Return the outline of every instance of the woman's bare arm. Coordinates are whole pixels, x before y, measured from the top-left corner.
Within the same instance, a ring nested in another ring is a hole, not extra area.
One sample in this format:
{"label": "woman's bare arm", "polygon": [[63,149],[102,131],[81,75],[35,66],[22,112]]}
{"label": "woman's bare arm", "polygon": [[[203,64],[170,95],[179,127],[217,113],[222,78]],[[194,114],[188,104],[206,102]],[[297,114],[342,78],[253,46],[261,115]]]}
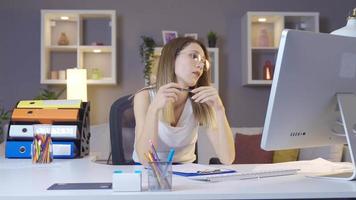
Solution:
{"label": "woman's bare arm", "polygon": [[212,144],[220,160],[224,164],[230,164],[234,161],[235,155],[235,149],[233,137],[230,126],[225,113],[225,109],[221,100],[215,88],[211,86],[202,86],[191,91],[195,94],[191,98],[196,102],[201,103],[205,103],[212,107],[215,111],[216,127],[208,128],[207,131],[208,137]]}
{"label": "woman's bare arm", "polygon": [[146,90],[140,92],[135,95],[134,102],[134,111],[136,123],[135,134],[135,148],[139,158],[140,162],[144,164],[147,163],[146,159],[144,154],[149,151],[149,145],[148,141],[152,140],[153,144],[157,146],[158,128],[159,112],[169,101],[174,102],[177,100],[178,96],[180,86],[176,83],[170,83],[163,86],[158,90],[156,95],[151,103],[150,101],[149,92]]}

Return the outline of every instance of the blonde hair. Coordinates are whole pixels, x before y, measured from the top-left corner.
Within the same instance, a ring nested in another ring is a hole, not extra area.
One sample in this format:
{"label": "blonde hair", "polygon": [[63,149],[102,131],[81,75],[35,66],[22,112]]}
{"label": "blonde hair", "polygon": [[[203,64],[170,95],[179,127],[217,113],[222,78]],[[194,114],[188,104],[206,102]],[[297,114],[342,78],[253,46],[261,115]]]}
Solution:
{"label": "blonde hair", "polygon": [[[157,90],[162,86],[167,84],[171,82],[177,82],[177,78],[175,72],[175,61],[180,51],[181,51],[187,46],[192,43],[196,43],[203,49],[205,58],[209,61],[209,56],[206,47],[199,41],[189,37],[180,37],[172,40],[163,47],[159,61],[158,66],[157,73],[156,88]],[[202,125],[210,127],[216,127],[215,113],[213,109],[205,103],[197,103],[192,100],[193,115]],[[161,119],[166,122],[171,123],[175,122],[173,103],[168,103],[163,110],[161,114]],[[211,75],[210,68],[208,71],[204,70],[203,73],[197,82],[196,87],[205,86],[209,86],[211,81],[210,79]],[[192,95],[189,93],[189,97]]]}

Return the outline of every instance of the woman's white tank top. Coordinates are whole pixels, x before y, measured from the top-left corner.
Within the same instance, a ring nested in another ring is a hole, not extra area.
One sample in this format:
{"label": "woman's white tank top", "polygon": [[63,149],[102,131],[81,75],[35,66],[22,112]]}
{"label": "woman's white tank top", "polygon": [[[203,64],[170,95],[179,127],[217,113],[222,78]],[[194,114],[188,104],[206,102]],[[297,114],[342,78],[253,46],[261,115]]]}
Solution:
{"label": "woman's white tank top", "polygon": [[[185,163],[189,163],[193,162],[196,158],[195,151],[195,145],[197,141],[198,133],[198,129],[199,123],[195,118],[193,114],[192,104],[190,99],[188,98],[185,104],[181,115],[176,126],[172,127],[169,123],[158,121],[158,145],[156,148],[159,154],[161,160],[165,160],[170,149],[174,147],[175,151],[173,162]],[[156,92],[152,89],[149,89],[150,96],[151,102]],[[133,153],[133,158],[135,162],[139,162],[136,151],[135,149]]]}

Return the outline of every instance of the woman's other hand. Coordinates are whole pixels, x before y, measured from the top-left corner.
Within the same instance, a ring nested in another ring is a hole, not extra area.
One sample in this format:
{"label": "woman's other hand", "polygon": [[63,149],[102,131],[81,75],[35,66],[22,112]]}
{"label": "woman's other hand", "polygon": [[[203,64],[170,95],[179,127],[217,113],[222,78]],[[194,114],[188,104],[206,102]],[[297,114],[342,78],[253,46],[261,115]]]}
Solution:
{"label": "woman's other hand", "polygon": [[203,86],[194,89],[191,91],[194,95],[192,97],[193,100],[198,103],[205,103],[212,107],[216,110],[223,110],[224,108],[224,107],[216,89],[214,87],[210,86]]}

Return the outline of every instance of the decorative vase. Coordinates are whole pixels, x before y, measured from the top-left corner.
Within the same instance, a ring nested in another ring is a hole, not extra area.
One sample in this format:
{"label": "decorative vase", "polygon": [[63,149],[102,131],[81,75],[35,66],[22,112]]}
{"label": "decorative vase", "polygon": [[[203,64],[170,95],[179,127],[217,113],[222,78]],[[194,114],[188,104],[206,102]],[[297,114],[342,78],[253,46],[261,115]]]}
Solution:
{"label": "decorative vase", "polygon": [[58,40],[57,44],[60,45],[69,45],[69,40],[67,36],[64,32],[62,32]]}
{"label": "decorative vase", "polygon": [[92,68],[90,71],[90,75],[89,77],[94,80],[98,80],[102,78],[102,74],[99,68]]}
{"label": "decorative vase", "polygon": [[66,70],[60,70],[58,75],[58,79],[61,80],[65,80],[66,78]]}
{"label": "decorative vase", "polygon": [[7,136],[7,132],[9,127],[9,123],[5,123],[4,125],[0,126],[0,144],[6,140]]}
{"label": "decorative vase", "polygon": [[272,65],[270,60],[266,60],[268,61],[265,61],[265,63],[263,67],[263,79],[266,80],[272,80],[273,76],[273,65]]}
{"label": "decorative vase", "polygon": [[60,77],[58,77],[59,75],[58,71],[54,70],[50,72],[50,79],[56,80]]}
{"label": "decorative vase", "polygon": [[212,39],[214,40],[208,40],[208,47],[216,47],[216,39]]}
{"label": "decorative vase", "polygon": [[268,33],[266,29],[262,29],[260,30],[259,39],[259,46],[262,47],[266,47],[270,46],[269,42],[269,38]]}

